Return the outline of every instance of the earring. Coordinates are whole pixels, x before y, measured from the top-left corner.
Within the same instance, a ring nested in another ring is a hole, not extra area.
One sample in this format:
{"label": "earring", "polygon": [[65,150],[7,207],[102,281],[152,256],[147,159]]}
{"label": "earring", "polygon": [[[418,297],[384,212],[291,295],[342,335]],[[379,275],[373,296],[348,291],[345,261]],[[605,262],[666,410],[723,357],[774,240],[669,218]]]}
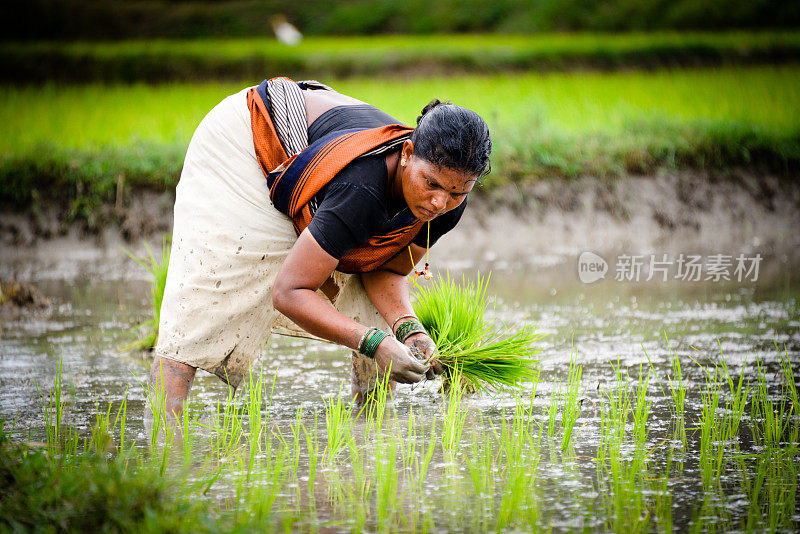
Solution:
{"label": "earring", "polygon": [[403,168],[404,167],[406,166],[406,162],[405,157],[401,157],[400,164]]}

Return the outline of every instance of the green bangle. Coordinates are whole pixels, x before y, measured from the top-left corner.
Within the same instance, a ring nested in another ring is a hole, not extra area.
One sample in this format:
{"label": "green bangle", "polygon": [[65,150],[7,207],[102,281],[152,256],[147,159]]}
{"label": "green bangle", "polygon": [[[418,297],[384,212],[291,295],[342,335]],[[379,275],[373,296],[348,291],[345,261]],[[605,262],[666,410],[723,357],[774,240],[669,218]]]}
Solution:
{"label": "green bangle", "polygon": [[399,325],[395,333],[395,337],[402,343],[409,337],[414,334],[419,333],[427,333],[422,325],[417,321],[413,320],[409,320],[404,322]]}
{"label": "green bangle", "polygon": [[369,336],[374,330],[374,328],[370,328],[366,330],[365,330],[364,334],[361,337],[358,343],[357,347],[357,351],[361,354],[363,347],[366,340]]}
{"label": "green bangle", "polygon": [[358,352],[363,354],[366,341],[378,328],[372,327],[367,329],[361,338],[358,345]]}
{"label": "green bangle", "polygon": [[370,358],[374,358],[375,353],[380,344],[389,334],[376,328],[371,328],[366,336],[366,338],[359,349],[359,352]]}

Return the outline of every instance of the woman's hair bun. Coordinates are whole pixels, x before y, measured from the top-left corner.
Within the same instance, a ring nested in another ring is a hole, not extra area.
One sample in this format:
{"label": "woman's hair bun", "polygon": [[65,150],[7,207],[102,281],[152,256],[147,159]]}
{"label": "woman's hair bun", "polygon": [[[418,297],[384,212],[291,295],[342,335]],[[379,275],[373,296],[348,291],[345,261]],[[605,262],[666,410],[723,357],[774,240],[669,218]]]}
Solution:
{"label": "woman's hair bun", "polygon": [[443,105],[450,104],[450,101],[444,101],[437,99],[439,98],[434,98],[422,109],[421,113],[416,120],[416,124],[419,125],[423,117],[429,112],[438,106]]}
{"label": "woman's hair bun", "polygon": [[491,139],[488,127],[483,119],[475,112],[447,101],[433,99],[422,109],[422,113],[417,119],[417,126],[412,134],[411,140],[414,146],[414,155],[426,160],[438,167],[460,171],[478,177],[485,176],[490,170]]}

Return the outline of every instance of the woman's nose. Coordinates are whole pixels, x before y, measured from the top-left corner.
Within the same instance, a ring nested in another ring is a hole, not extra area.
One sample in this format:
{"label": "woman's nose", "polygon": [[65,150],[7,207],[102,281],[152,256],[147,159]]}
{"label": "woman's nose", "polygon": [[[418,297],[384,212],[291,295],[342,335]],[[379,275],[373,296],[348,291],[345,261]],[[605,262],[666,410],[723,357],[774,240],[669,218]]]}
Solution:
{"label": "woman's nose", "polygon": [[446,205],[447,201],[445,195],[438,194],[434,194],[432,198],[431,202],[433,206],[437,211],[441,211]]}

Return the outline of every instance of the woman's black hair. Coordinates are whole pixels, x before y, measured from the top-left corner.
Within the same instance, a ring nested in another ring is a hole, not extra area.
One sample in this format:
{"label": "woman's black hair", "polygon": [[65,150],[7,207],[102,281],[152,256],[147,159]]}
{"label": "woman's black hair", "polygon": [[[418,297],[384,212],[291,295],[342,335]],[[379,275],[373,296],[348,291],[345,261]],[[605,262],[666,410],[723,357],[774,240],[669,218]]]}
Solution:
{"label": "woman's black hair", "polygon": [[490,172],[491,139],[488,127],[484,120],[474,111],[435,98],[424,107],[417,121],[417,126],[411,137],[414,147],[414,155],[422,158],[442,169],[451,169],[482,178]]}

